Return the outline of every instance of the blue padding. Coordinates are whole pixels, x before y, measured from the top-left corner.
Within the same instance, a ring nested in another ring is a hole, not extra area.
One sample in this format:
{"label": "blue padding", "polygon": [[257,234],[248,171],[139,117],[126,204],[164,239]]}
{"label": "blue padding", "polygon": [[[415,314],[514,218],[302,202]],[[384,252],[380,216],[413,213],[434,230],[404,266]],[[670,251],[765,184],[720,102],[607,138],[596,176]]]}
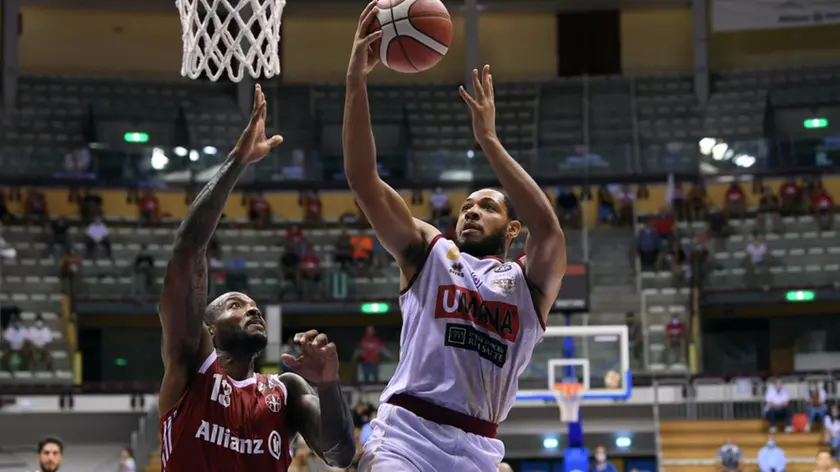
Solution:
{"label": "blue padding", "polygon": [[564,459],[563,468],[564,472],[587,472],[589,469],[589,453],[588,449],[581,447],[571,447],[564,450]]}

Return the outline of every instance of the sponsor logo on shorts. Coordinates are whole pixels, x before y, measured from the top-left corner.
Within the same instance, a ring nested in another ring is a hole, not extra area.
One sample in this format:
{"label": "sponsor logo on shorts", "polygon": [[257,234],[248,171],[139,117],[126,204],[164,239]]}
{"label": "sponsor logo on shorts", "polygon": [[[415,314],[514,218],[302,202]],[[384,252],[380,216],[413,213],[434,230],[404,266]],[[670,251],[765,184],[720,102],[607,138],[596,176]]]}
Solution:
{"label": "sponsor logo on shorts", "polygon": [[439,286],[435,306],[435,319],[457,319],[467,321],[477,327],[488,331],[507,341],[515,342],[520,328],[518,306],[498,301],[484,301],[479,292],[455,285]]}

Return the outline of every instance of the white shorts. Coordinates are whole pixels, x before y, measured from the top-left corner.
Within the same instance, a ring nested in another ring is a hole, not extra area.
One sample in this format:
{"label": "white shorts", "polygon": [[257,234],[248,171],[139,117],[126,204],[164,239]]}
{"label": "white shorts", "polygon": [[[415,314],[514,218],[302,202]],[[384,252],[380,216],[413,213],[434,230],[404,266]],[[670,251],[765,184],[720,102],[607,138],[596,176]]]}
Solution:
{"label": "white shorts", "polygon": [[372,421],[372,434],[364,446],[358,472],[481,472],[496,471],[504,456],[504,444],[499,440],[473,434],[451,426],[443,425],[428,421],[403,408],[390,404],[384,403],[379,406],[377,418]]}

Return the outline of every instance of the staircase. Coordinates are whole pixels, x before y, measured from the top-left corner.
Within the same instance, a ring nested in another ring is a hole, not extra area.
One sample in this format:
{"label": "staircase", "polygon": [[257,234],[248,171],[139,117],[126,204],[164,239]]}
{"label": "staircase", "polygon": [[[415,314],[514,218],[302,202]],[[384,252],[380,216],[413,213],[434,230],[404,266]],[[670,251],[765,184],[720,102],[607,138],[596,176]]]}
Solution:
{"label": "staircase", "polygon": [[624,314],[630,311],[637,312],[640,307],[640,296],[637,289],[636,280],[629,253],[634,237],[632,229],[617,228],[615,229],[598,229],[589,232],[590,255],[591,309],[590,324],[624,324]]}

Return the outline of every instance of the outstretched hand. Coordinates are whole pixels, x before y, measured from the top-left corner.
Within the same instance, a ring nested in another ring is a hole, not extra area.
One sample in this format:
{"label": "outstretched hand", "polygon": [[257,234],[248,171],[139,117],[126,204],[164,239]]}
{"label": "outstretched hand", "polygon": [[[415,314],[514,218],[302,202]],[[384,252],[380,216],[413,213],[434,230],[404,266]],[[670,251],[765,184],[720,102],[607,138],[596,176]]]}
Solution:
{"label": "outstretched hand", "polygon": [[377,5],[379,0],[372,0],[366,7],[361,14],[355,35],[347,72],[348,78],[358,79],[363,78],[374,68],[379,61],[379,52],[373,50],[372,46],[375,41],[382,37],[382,33],[381,29],[373,33],[369,33],[371,24],[379,12]]}
{"label": "outstretched hand", "polygon": [[255,88],[254,104],[249,124],[240,137],[232,153],[233,156],[245,163],[253,163],[258,161],[265,157],[270,150],[280,145],[284,141],[281,136],[277,135],[267,138],[265,132],[266,110],[267,108],[265,96],[259,84],[257,84]]}
{"label": "outstretched hand", "polygon": [[459,89],[460,95],[470,108],[475,139],[480,143],[488,139],[492,139],[496,137],[495,113],[495,105],[493,83],[489,65],[485,65],[482,70],[480,78],[478,70],[474,69],[472,74],[475,97],[471,96],[462,85]]}
{"label": "outstretched hand", "polygon": [[296,333],[293,342],[301,347],[301,354],[296,358],[288,354],[282,354],[281,360],[303,378],[314,383],[338,382],[339,363],[335,344],[329,341],[326,335],[315,330],[311,330],[305,333]]}

